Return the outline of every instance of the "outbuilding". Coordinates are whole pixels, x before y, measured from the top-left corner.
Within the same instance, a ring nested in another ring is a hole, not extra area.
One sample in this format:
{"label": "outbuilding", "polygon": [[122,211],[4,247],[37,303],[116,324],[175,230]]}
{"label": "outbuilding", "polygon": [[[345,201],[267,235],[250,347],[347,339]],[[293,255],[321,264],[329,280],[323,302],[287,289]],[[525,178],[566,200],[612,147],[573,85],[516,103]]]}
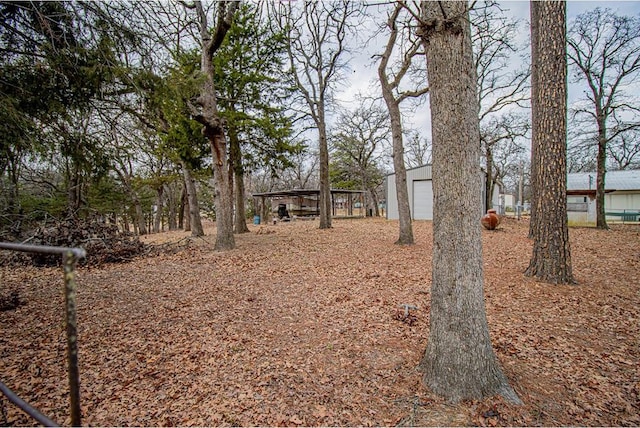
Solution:
{"label": "outbuilding", "polygon": [[[314,218],[320,215],[319,197],[320,189],[292,189],[260,193],[253,193],[254,205],[257,214],[253,221],[267,222],[272,215],[276,215],[280,218],[294,218],[299,217]],[[364,201],[366,192],[362,190],[338,189],[330,189],[332,212],[333,218],[344,218],[365,217]]]}
{"label": "outbuilding", "polygon": [[[407,188],[412,219],[417,220],[433,220],[433,198],[432,175],[432,165],[428,164],[406,170],[407,179]],[[396,186],[396,181],[395,173],[387,175],[385,184],[386,196],[386,215],[387,219],[399,219]],[[485,174],[479,167],[478,178],[482,183],[482,199],[484,202]],[[494,194],[492,199],[494,207],[499,204],[499,191],[498,186],[495,186]],[[479,217],[486,212],[486,207],[483,207],[482,212],[478,213]]]}
{"label": "outbuilding", "polygon": [[[605,210],[607,221],[616,221],[631,222],[640,220],[640,170],[623,170],[621,171],[607,171],[605,178]],[[587,172],[585,173],[571,173],[567,175],[567,205],[568,217],[570,221],[581,223],[596,223],[596,172]]]}

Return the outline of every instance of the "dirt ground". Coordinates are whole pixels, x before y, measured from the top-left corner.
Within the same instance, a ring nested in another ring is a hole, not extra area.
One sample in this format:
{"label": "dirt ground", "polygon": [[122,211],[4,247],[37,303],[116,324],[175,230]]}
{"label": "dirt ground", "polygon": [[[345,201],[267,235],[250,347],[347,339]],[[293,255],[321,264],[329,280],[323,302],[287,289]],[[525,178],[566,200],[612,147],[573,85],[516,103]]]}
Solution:
{"label": "dirt ground", "polygon": [[[215,231],[208,227],[205,238],[189,239],[184,232],[163,233],[143,238],[171,252],[98,268],[78,269],[79,355],[83,424],[98,426],[147,426],[170,425],[205,426],[300,426],[523,425],[640,426],[640,226],[615,226],[609,231],[581,228],[570,229],[574,273],[579,284],[572,286],[551,286],[523,277],[531,253],[527,222],[505,221],[497,231],[483,231],[486,307],[494,348],[511,383],[525,404],[514,407],[497,398],[451,405],[431,394],[422,384],[417,367],[428,338],[431,269],[431,222],[414,222],[417,244],[410,247],[395,246],[398,223],[381,219],[335,220],[333,229],[320,231],[317,221],[299,221],[274,225],[250,226],[251,232],[236,237],[237,249],[223,254],[212,251]],[[17,291],[27,304],[0,314],[0,380],[45,414],[61,424],[69,424],[62,305],[62,272],[56,268],[0,268],[0,292]],[[34,424],[4,398],[0,401],[0,424],[27,425]],[[399,304],[417,305],[412,326],[398,319]]]}

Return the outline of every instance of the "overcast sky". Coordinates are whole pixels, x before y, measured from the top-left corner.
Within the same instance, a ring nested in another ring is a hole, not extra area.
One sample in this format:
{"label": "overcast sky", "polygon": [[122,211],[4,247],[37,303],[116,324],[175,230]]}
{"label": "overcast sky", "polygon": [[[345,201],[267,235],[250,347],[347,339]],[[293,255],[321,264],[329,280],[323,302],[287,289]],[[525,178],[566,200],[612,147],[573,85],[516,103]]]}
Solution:
{"label": "overcast sky", "polygon": [[[353,54],[349,65],[350,71],[336,95],[343,107],[355,107],[354,97],[359,93],[375,96],[380,96],[380,91],[377,81],[377,63],[372,62],[371,56],[382,51],[386,42],[386,35],[373,43],[365,44],[368,34],[374,29],[370,23],[358,30],[357,40],[352,40],[356,46],[352,46]],[[586,11],[601,7],[609,8],[622,15],[638,15],[640,11],[640,1],[569,1],[567,5],[568,25],[578,15]],[[506,14],[518,20],[520,28],[517,35],[517,42],[528,50],[529,31],[529,1],[505,1],[500,3]],[[418,129],[430,137],[430,122],[427,102],[413,114],[407,115],[405,122],[405,128],[410,127]],[[581,95],[583,88],[570,84],[569,91],[569,103],[578,99]],[[520,58],[515,57],[514,61],[520,62]]]}

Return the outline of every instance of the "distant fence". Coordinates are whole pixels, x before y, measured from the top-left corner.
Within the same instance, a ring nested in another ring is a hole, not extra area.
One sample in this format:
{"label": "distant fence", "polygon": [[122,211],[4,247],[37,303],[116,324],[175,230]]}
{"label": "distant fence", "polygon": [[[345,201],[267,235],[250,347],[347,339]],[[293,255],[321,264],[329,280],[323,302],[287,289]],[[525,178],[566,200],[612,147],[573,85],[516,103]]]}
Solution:
{"label": "distant fence", "polygon": [[[69,388],[71,422],[73,426],[81,426],[80,394],[79,381],[77,335],[77,322],[76,299],[77,287],[75,279],[75,267],[78,259],[86,257],[85,249],[78,248],[55,247],[8,243],[0,243],[0,249],[32,253],[61,255],[63,264],[65,291],[65,318],[67,341],[67,353]],[[55,422],[43,415],[19,397],[0,381],[0,391],[14,404],[44,426],[59,426]]]}
{"label": "distant fence", "polygon": [[640,210],[632,209],[621,209],[617,210],[611,209],[613,210],[606,210],[605,214],[607,218],[607,221],[620,221],[623,223],[630,222],[635,223],[640,221]]}

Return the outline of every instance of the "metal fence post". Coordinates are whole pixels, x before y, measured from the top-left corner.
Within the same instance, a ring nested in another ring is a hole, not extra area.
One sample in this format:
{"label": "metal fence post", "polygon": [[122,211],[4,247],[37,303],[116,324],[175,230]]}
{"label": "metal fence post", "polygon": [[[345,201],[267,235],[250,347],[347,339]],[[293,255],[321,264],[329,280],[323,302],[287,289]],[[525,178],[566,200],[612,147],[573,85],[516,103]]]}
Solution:
{"label": "metal fence post", "polygon": [[[75,279],[75,269],[77,261],[82,258],[86,257],[86,251],[81,248],[72,248],[0,242],[0,249],[33,253],[62,255],[65,289],[65,319],[67,338],[67,351],[71,422],[73,426],[81,426],[80,394],[78,361],[76,300],[77,286]],[[0,392],[4,393],[11,401],[31,416],[43,424],[51,426],[57,426],[54,422],[42,415],[10,391],[4,384],[0,383]]]}
{"label": "metal fence post", "polygon": [[77,260],[76,255],[71,251],[66,251],[63,256],[64,279],[65,285],[66,328],[67,332],[67,345],[68,373],[70,393],[70,405],[71,421],[73,426],[81,426],[80,390],[79,381],[78,358],[77,335],[76,297],[77,285],[75,279],[75,267]]}

